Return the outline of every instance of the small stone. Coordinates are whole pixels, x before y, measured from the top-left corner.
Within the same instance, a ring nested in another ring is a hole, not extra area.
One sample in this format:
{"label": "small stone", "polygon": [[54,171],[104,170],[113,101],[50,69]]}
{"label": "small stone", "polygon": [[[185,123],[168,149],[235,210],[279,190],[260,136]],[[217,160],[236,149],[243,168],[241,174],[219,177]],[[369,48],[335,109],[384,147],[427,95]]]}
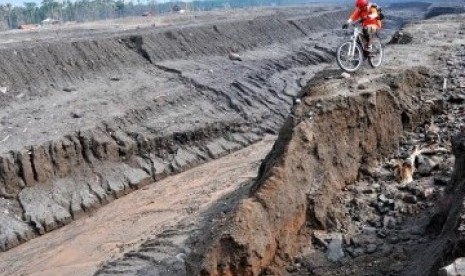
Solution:
{"label": "small stone", "polygon": [[368,254],[372,254],[372,253],[376,252],[377,248],[377,245],[375,244],[369,244],[366,248],[365,252]]}
{"label": "small stone", "polygon": [[427,199],[431,198],[434,194],[435,189],[431,187],[427,187],[422,190],[421,196],[423,199]]}
{"label": "small stone", "polygon": [[342,237],[338,237],[340,238],[336,238],[331,241],[328,247],[327,254],[329,260],[335,262],[336,262],[343,258],[344,257],[344,253],[342,247]]}
{"label": "small stone", "polygon": [[341,77],[345,79],[350,79],[351,77],[351,75],[349,73],[345,72],[341,74]]}
{"label": "small stone", "polygon": [[414,195],[409,194],[405,194],[403,197],[403,200],[405,203],[416,204],[418,201],[417,197]]}
{"label": "small stone", "polygon": [[84,116],[84,112],[78,110],[76,111],[71,112],[71,117],[74,118],[82,118]]}
{"label": "small stone", "polygon": [[111,77],[110,80],[113,81],[119,81],[122,79],[119,77]]}
{"label": "small stone", "polygon": [[438,176],[434,178],[434,184],[440,186],[447,186],[448,182],[448,178],[446,177]]}
{"label": "small stone", "polygon": [[383,239],[387,237],[387,232],[386,234],[385,230],[380,230],[380,232],[379,230],[377,234],[378,236],[379,237]]}
{"label": "small stone", "polygon": [[448,266],[444,267],[440,269],[438,275],[443,276],[454,276],[465,275],[465,258],[458,258],[460,259],[456,259],[453,263]]}
{"label": "small stone", "polygon": [[389,229],[391,229],[395,227],[396,225],[396,219],[393,217],[389,216],[385,216],[383,219],[383,227]]}
{"label": "small stone", "polygon": [[359,84],[358,87],[359,90],[363,90],[367,89],[367,86],[364,84]]}
{"label": "small stone", "polygon": [[228,56],[230,60],[237,61],[242,61],[242,59],[239,54],[231,52],[230,52]]}
{"label": "small stone", "polygon": [[73,92],[78,90],[74,87],[66,87],[62,89],[64,90],[62,91],[67,92]]}
{"label": "small stone", "polygon": [[381,194],[378,196],[378,200],[383,203],[387,203],[388,201],[388,199],[385,194]]}
{"label": "small stone", "polygon": [[180,253],[176,255],[176,259],[181,260],[179,261],[185,262],[185,261],[187,257],[185,253]]}
{"label": "small stone", "polygon": [[430,175],[433,170],[439,165],[436,163],[430,158],[420,155],[417,157],[418,163],[419,165],[417,170],[419,174],[423,176],[427,176]]}
{"label": "small stone", "polygon": [[374,227],[367,226],[363,226],[362,228],[362,232],[367,235],[372,235],[376,234],[377,229]]}

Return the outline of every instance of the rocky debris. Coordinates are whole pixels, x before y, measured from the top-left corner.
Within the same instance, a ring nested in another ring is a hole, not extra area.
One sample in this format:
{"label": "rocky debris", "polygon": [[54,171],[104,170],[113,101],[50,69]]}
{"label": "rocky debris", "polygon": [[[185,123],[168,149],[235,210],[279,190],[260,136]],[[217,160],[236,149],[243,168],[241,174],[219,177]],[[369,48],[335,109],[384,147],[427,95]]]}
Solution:
{"label": "rocky debris", "polygon": [[63,88],[64,93],[65,92],[69,92],[67,93],[72,92],[78,91],[77,90],[77,88],[75,87],[67,87]]}
{"label": "rocky debris", "polygon": [[[227,226],[227,232],[220,231],[208,240],[204,252],[200,246],[187,263],[195,274],[216,275],[219,262],[224,263],[222,274],[237,270],[242,274],[258,275],[269,261],[279,256],[293,256],[300,246],[294,242],[307,224],[310,230],[313,225],[328,231],[358,234],[355,230],[365,229],[371,239],[353,243],[362,248],[364,252],[376,253],[379,249],[378,233],[383,227],[383,219],[374,205],[382,204],[382,213],[394,217],[395,198],[384,194],[383,188],[391,186],[385,182],[360,189],[347,187],[348,193],[341,194],[335,191],[345,187],[339,183],[352,183],[357,180],[363,153],[369,158],[373,145],[383,145],[382,149],[375,147],[378,154],[391,152],[397,145],[395,137],[400,140],[402,129],[401,118],[393,115],[403,113],[392,105],[390,94],[379,90],[376,97],[371,98],[364,95],[354,95],[347,97],[329,97],[323,102],[308,96],[302,100],[303,104],[296,106],[293,117],[288,120],[274,149],[262,166],[260,181],[255,184],[251,197],[242,201],[230,219],[231,225]],[[340,138],[347,136],[345,140],[368,141],[360,147],[348,146],[337,147],[326,144],[335,131],[334,127],[330,127],[332,120],[343,129],[337,130]],[[339,245],[344,247],[338,238],[328,242],[320,237],[314,240],[325,248],[325,252],[340,252]],[[322,95],[335,93],[327,83],[311,86],[306,95]],[[360,124],[342,123],[341,120],[349,120],[360,121],[359,116],[371,118],[370,124]],[[347,202],[349,216],[339,207],[337,202]],[[357,222],[358,229],[346,222],[352,215]],[[412,90],[405,88],[403,97],[407,100]],[[348,125],[364,130],[350,131],[345,129]],[[332,251],[327,251],[325,244],[333,242]],[[334,253],[334,260],[344,259],[341,254]],[[389,130],[389,136],[376,132],[382,130]],[[322,179],[321,170],[332,177]],[[348,252],[350,256],[358,254],[355,249]],[[219,248],[234,248],[225,252]],[[302,196],[301,190],[311,191]],[[382,126],[389,120],[389,128]],[[351,162],[344,161],[346,157],[350,156]],[[330,80],[341,84],[338,79]],[[393,224],[389,219],[389,227]]]}
{"label": "rocky debris", "polygon": [[456,276],[465,275],[465,258],[460,258],[458,259],[457,259],[451,264],[440,269],[438,273],[439,276]]}
{"label": "rocky debris", "polygon": [[409,33],[403,30],[400,30],[395,32],[388,44],[408,44],[412,43],[413,39],[413,36]]}
{"label": "rocky debris", "polygon": [[[452,174],[451,138],[457,131],[465,114],[463,107],[448,102],[447,98],[455,93],[463,93],[459,90],[451,90],[457,82],[452,77],[447,91],[442,92],[443,77],[439,72],[421,68],[400,76],[386,76],[385,81],[399,100],[399,104],[405,108],[399,115],[403,125],[403,135],[399,140],[399,148],[375,162],[369,160],[357,169],[359,179],[352,184],[342,188],[336,199],[329,200],[320,193],[314,199],[307,194],[308,204],[314,212],[306,223],[307,229],[318,227],[331,232],[341,232],[350,242],[341,244],[342,249],[347,255],[336,258],[343,272],[345,264],[355,264],[359,258],[376,258],[383,255],[386,261],[383,273],[387,276],[391,271],[395,276],[404,269],[411,256],[405,249],[430,242],[434,237],[426,235],[427,221],[434,211],[441,208],[437,201],[444,193],[445,185]],[[239,229],[254,229],[253,237],[259,237],[263,232],[258,229],[267,229],[267,233],[282,233],[273,227],[280,223],[287,224],[278,216],[269,216],[273,211],[281,208],[279,195],[269,192],[279,190],[282,183],[321,183],[312,173],[314,168],[310,164],[319,164],[329,162],[340,169],[344,168],[343,162],[338,162],[341,158],[331,158],[321,142],[312,151],[318,158],[308,160],[308,156],[297,155],[306,162],[300,162],[287,155],[291,149],[295,152],[305,152],[296,141],[298,135],[308,147],[321,135],[315,127],[312,128],[312,138],[306,137],[305,125],[311,123],[297,120],[301,118],[311,121],[331,110],[325,102],[323,108],[310,100],[303,97],[301,105],[296,106],[297,110],[312,106],[316,110],[305,110],[304,116],[300,117],[300,112],[294,112],[292,125],[299,125],[291,133],[289,124],[280,132],[287,137],[275,146],[275,150],[270,156],[270,162],[263,165],[261,181],[257,185],[250,199],[245,201],[231,219],[233,231],[212,243],[209,251],[203,252],[206,260],[202,265],[204,275],[214,275],[215,264],[225,258],[225,271],[232,271],[245,268],[233,261],[240,256],[256,256],[261,260],[268,260],[272,258],[269,251],[263,252],[256,242],[248,239],[249,234]],[[322,250],[327,256],[330,243],[334,241],[334,250],[339,251],[339,242],[332,240],[328,242],[319,234],[313,234],[314,240],[317,250]],[[255,274],[263,264],[252,258],[240,259],[249,266],[243,273]],[[396,165],[407,163],[409,169],[407,177],[396,178]],[[277,248],[273,243],[267,243],[268,239],[275,239],[292,244],[288,239],[267,236],[260,240],[260,245],[266,244],[266,248]],[[323,201],[330,204],[342,204],[346,206],[333,213],[328,205],[319,205]],[[398,92],[412,89],[419,92],[411,98],[404,97]],[[321,186],[299,186],[298,190],[321,191]],[[377,271],[378,263],[371,268],[360,268],[359,272]],[[320,88],[317,83],[309,94],[321,96],[322,92],[317,93],[313,92]],[[262,213],[273,220],[271,226],[270,222],[259,219]],[[221,252],[218,248],[234,248],[234,253]],[[283,246],[280,242],[280,249],[276,249],[278,257],[288,254],[281,252]],[[399,258],[392,264],[392,252],[399,253]],[[338,275],[334,269],[320,275]],[[301,216],[295,214],[290,221],[301,221]],[[306,175],[301,179],[294,177],[303,171]],[[448,63],[444,61],[444,66],[457,66],[457,63]],[[331,79],[327,77],[325,85],[329,88]],[[287,252],[293,252],[291,246],[286,245]],[[324,215],[320,217],[318,210],[324,210]],[[285,177],[280,173],[291,171]],[[367,85],[363,90],[369,90],[371,85]],[[338,113],[340,119],[346,117]],[[288,169],[285,164],[292,164]],[[287,187],[287,191],[294,189]],[[299,196],[290,196],[295,199]]]}
{"label": "rocky debris", "polygon": [[342,235],[339,235],[339,236],[331,240],[331,241],[328,246],[327,253],[328,259],[333,262],[337,262],[338,261],[344,257],[344,253],[342,249]]}
{"label": "rocky debris", "polygon": [[72,112],[71,113],[71,117],[74,118],[82,118],[84,116],[84,112],[80,110],[76,110]]}
{"label": "rocky debris", "polygon": [[345,72],[341,74],[341,77],[345,79],[350,79],[351,77],[351,75],[349,73]]}
{"label": "rocky debris", "polygon": [[230,60],[237,61],[242,61],[242,59],[240,55],[236,53],[232,52],[230,52],[228,56]]}

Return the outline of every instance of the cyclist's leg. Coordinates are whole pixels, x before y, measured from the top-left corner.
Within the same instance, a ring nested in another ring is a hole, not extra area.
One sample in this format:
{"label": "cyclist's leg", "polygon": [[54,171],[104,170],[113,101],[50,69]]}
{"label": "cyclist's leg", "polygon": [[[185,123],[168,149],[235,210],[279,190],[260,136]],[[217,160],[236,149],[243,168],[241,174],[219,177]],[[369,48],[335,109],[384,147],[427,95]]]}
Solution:
{"label": "cyclist's leg", "polygon": [[366,50],[370,51],[372,50],[372,46],[373,38],[376,33],[378,28],[376,26],[372,25],[369,25],[364,27],[363,32],[367,43],[366,46]]}

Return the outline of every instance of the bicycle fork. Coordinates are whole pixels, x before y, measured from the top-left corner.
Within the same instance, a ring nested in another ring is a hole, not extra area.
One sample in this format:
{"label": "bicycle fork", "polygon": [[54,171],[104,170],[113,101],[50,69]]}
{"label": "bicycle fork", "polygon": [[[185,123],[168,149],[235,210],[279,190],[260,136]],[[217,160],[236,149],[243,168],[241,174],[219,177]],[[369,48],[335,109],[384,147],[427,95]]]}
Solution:
{"label": "bicycle fork", "polygon": [[353,60],[355,52],[356,46],[356,36],[354,36],[352,40],[352,44],[349,50],[349,56],[351,60]]}

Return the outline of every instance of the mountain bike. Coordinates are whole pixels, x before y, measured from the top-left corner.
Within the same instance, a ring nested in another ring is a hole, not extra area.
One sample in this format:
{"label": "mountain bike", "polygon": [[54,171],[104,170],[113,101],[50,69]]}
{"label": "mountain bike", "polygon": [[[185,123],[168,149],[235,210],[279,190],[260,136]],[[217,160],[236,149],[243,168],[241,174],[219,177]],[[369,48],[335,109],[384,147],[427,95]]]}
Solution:
{"label": "mountain bike", "polygon": [[358,28],[354,28],[353,34],[350,40],[342,43],[337,49],[336,57],[337,59],[337,63],[341,69],[347,72],[354,72],[359,69],[362,64],[364,60],[367,60],[371,67],[375,68],[380,66],[383,60],[383,50],[381,42],[378,38],[373,38],[372,47],[372,51],[366,51],[364,46],[366,42],[362,31]]}

